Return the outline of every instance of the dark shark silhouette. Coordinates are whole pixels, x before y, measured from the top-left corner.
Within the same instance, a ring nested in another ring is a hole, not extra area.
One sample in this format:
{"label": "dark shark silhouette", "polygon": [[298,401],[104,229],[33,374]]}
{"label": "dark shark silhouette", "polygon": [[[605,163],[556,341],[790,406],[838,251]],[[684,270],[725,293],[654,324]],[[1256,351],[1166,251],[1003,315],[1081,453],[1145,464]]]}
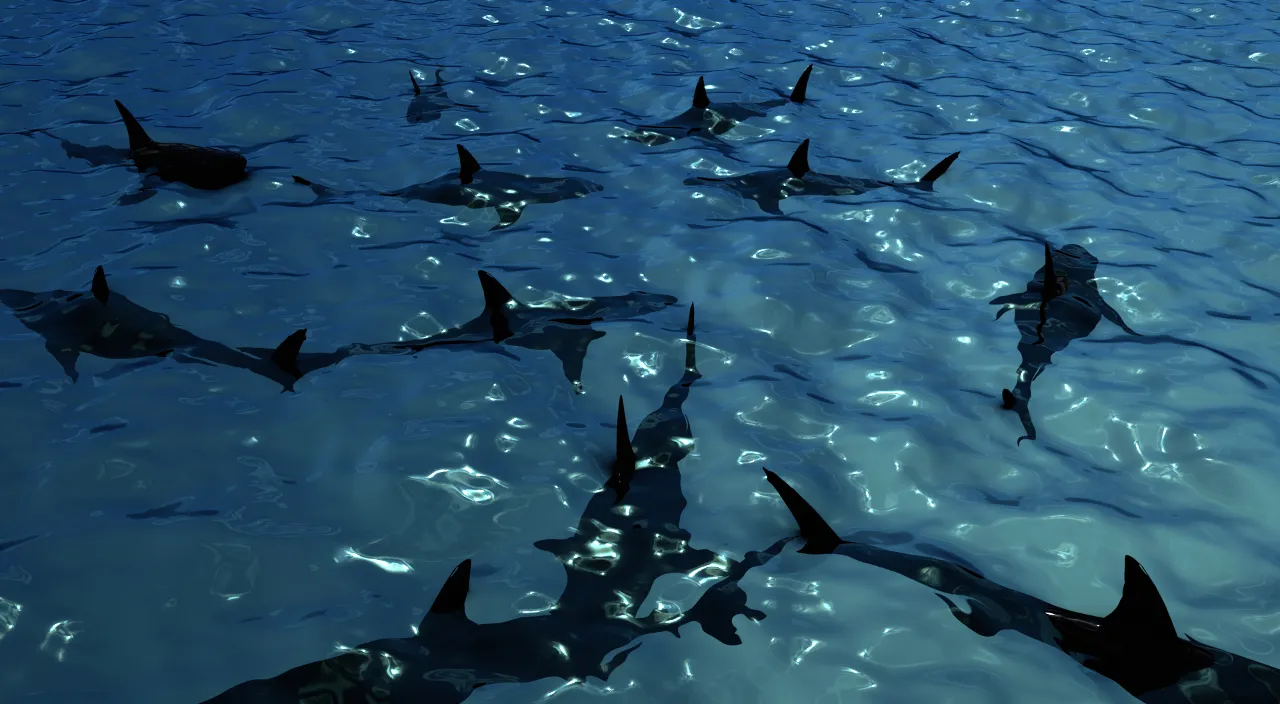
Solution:
{"label": "dark shark silhouette", "polygon": [[[758,621],[766,614],[750,608],[739,583],[748,570],[772,560],[791,539],[780,540],[766,550],[749,552],[742,561],[725,560],[710,550],[689,548],[690,533],[678,526],[685,504],[677,462],[685,456],[691,428],[681,406],[700,375],[697,370],[691,305],[684,374],[668,392],[662,406],[643,421],[632,439],[628,435],[620,399],[616,458],[604,487],[590,498],[572,537],[540,541],[535,545],[555,555],[565,567],[567,583],[555,609],[499,623],[476,624],[465,615],[472,561],[464,560],[452,571],[413,637],[376,640],[326,660],[300,666],[270,679],[245,682],[209,700],[205,704],[295,704],[299,702],[424,702],[454,704],[466,700],[475,689],[493,683],[531,682],[550,677],[579,681],[591,676],[605,681],[641,644],[632,642],[645,635],[666,632],[679,636],[682,625],[697,622],[707,634],[730,646],[741,643],[732,619],[739,614]],[[685,614],[677,615],[656,610],[643,618],[637,614],[656,578],[669,574],[690,573],[700,569],[720,578]],[[640,468],[637,456],[649,461]]]}
{"label": "dark shark silhouette", "polygon": [[150,137],[136,118],[117,99],[115,103],[127,128],[130,156],[140,171],[153,174],[164,181],[184,183],[195,188],[205,190],[218,190],[240,182],[247,178],[247,159],[242,155],[230,150],[179,143],[157,142]]}
{"label": "dark shark silhouette", "polygon": [[[478,273],[484,297],[484,310],[473,319],[457,327],[424,338],[372,344],[356,343],[327,353],[299,353],[296,363],[300,376],[320,368],[331,366],[348,357],[370,354],[412,355],[431,348],[484,349],[514,357],[503,348],[509,347],[550,351],[560,360],[565,375],[577,393],[583,393],[582,370],[590,343],[607,333],[591,327],[593,323],[630,320],[678,303],[675,297],[638,291],[620,296],[608,296],[573,302],[565,307],[533,306],[520,302],[488,272],[482,270]],[[273,351],[260,348],[243,348],[244,352],[266,359]]]}
{"label": "dark shark silhouette", "polygon": [[[980,571],[943,552],[944,558],[916,555],[887,549],[865,541],[841,539],[804,498],[776,474],[766,469],[766,476],[794,518],[806,543],[798,552],[808,554],[837,554],[900,574],[935,590],[958,620],[979,635],[989,637],[1009,629],[1063,651],[1085,667],[1121,685],[1128,693],[1149,704],[1228,702],[1280,702],[1280,670],[1187,638],[1179,638],[1163,599],[1145,569],[1131,555],[1125,558],[1124,584],[1120,603],[1104,618],[1067,610],[988,580]],[[972,611],[964,613],[946,594],[965,598]]]}
{"label": "dark shark silhouette", "polygon": [[704,77],[699,77],[690,108],[676,116],[656,124],[637,126],[635,132],[624,135],[628,139],[652,146],[665,144],[690,136],[714,137],[724,134],[741,122],[754,117],[764,117],[772,110],[790,103],[802,104],[806,99],[807,87],[814,65],[809,65],[802,74],[790,94],[779,93],[778,98],[755,103],[744,103],[736,102],[712,104],[706,90]]}
{"label": "dark shark silhouette", "polygon": [[1063,350],[1074,340],[1087,337],[1104,317],[1131,335],[1139,336],[1101,296],[1095,281],[1098,260],[1082,246],[1071,244],[1055,250],[1045,241],[1045,263],[1028,283],[1025,292],[997,297],[989,302],[1004,306],[996,314],[997,320],[1010,309],[1015,310],[1015,322],[1022,336],[1018,345],[1021,361],[1015,388],[1002,390],[1002,404],[1005,409],[1016,411],[1026,432],[1017,442],[1036,439],[1037,435],[1029,410],[1032,383],[1051,362],[1052,355]]}
{"label": "dark shark silhouette", "polygon": [[435,84],[421,86],[411,70],[410,75],[414,95],[406,111],[406,122],[410,124],[426,124],[438,120],[447,110],[457,107],[477,108],[477,106],[467,105],[452,100],[446,92],[441,76],[443,69],[437,69],[435,75]]}
{"label": "dark shark silhouette", "polygon": [[457,148],[459,159],[459,170],[455,173],[448,173],[428,182],[386,192],[358,191],[342,192],[295,175],[294,182],[311,188],[321,202],[334,202],[337,197],[360,195],[377,195],[395,197],[408,201],[417,200],[451,206],[464,206],[470,208],[495,208],[500,221],[493,229],[505,228],[515,223],[529,204],[552,203],[580,197],[603,190],[603,186],[580,178],[538,177],[483,169],[471,153],[459,144]]}
{"label": "dark shark silhouette", "polygon": [[810,142],[807,138],[796,150],[785,168],[768,169],[728,178],[693,177],[686,180],[685,185],[710,185],[724,188],[753,201],[766,213],[781,215],[780,202],[788,197],[858,195],[870,190],[884,187],[917,189],[931,191],[934,182],[944,174],[959,156],[959,152],[950,155],[933,167],[917,182],[904,184],[823,174],[810,170],[808,158]]}
{"label": "dark shark silhouette", "polygon": [[58,290],[40,293],[0,288],[0,302],[10,309],[24,326],[44,338],[46,350],[56,359],[73,382],[80,378],[75,365],[81,353],[109,359],[171,358],[178,362],[240,368],[279,383],[285,390],[292,391],[296,380],[302,376],[296,365],[297,352],[306,336],[306,329],[298,330],[283,341],[280,346],[259,357],[249,355],[216,342],[203,339],[172,324],[168,317],[140,306],[121,294],[109,289],[103,267],[97,267],[89,293]]}

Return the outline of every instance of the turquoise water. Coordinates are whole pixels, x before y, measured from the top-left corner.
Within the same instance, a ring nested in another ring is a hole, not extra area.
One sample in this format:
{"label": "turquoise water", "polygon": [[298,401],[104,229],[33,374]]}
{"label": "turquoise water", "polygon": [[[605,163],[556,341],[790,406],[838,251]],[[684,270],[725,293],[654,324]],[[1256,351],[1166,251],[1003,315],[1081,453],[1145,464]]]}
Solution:
{"label": "turquoise water", "polygon": [[[906,532],[976,564],[993,580],[1062,607],[1103,616],[1118,602],[1126,553],[1140,560],[1159,587],[1180,634],[1278,668],[1276,458],[1280,252],[1276,247],[1280,21],[1266,3],[702,2],[694,4],[85,2],[11,3],[0,22],[0,268],[4,289],[86,291],[98,265],[117,291],[199,336],[234,347],[274,347],[293,329],[308,328],[306,352],[413,337],[465,323],[484,309],[476,269],[490,271],[521,301],[648,292],[677,297],[679,305],[597,327],[577,395],[551,353],[515,350],[515,357],[450,351],[358,356],[302,377],[293,394],[242,368],[79,357],[75,383],[14,315],[1,316],[0,691],[19,702],[195,702],[373,639],[407,637],[457,562],[474,560],[467,616],[483,624],[516,618],[560,594],[564,570],[533,542],[566,536],[607,474],[617,396],[625,397],[633,431],[682,374],[687,303],[697,303],[700,380],[684,405],[696,443],[680,464],[691,545],[738,559],[796,531],[760,467],[767,465],[797,487],[839,532]],[[787,550],[740,583],[764,621],[735,620],[743,644],[730,648],[693,627],[649,637],[605,683],[553,678],[484,687],[468,701],[650,702],[1125,702],[1133,697],[1056,650],[1015,634],[982,639],[960,624],[927,587],[867,564]],[[1044,261],[1041,242],[1082,245],[1098,258],[1097,289],[1149,345],[1107,322],[1057,355],[1034,386],[1035,442],[999,403],[1019,364],[1017,327],[988,300],[1020,291]],[[489,170],[590,179],[604,190],[530,208],[505,229],[494,212],[369,196],[321,204],[291,174],[342,189],[389,191],[455,170],[460,142]],[[157,139],[248,148],[248,181],[213,193],[173,184],[128,205],[142,179],[128,164],[94,165],[64,147],[128,147],[112,98],[127,104]],[[687,178],[781,167],[805,138],[817,172],[908,182],[953,151],[962,155],[931,192],[900,189],[783,201],[780,218],[725,190],[684,184]],[[813,63],[807,102],[779,106],[720,137],[646,148],[621,134],[683,112],[701,75],[714,102],[774,99]],[[453,103],[436,122],[408,124],[409,70],[428,86],[439,68]],[[673,573],[640,598],[688,610],[706,587]]]}

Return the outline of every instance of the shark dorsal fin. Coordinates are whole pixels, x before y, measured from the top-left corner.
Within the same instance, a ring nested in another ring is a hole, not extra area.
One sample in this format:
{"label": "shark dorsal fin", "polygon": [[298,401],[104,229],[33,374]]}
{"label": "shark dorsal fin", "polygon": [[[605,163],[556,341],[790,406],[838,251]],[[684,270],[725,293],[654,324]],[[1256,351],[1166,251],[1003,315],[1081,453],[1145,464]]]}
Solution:
{"label": "shark dorsal fin", "polygon": [[685,367],[686,371],[696,371],[696,354],[695,317],[695,306],[691,302],[686,333],[686,354]]}
{"label": "shark dorsal fin", "polygon": [[126,126],[129,140],[130,151],[135,151],[152,145],[155,142],[149,136],[139,122],[125,106],[120,101],[114,100],[115,104]]}
{"label": "shark dorsal fin", "polygon": [[1002,407],[1007,410],[1013,410],[1016,405],[1016,398],[1010,389],[1004,388],[1006,389],[1002,389]]}
{"label": "shark dorsal fin", "polygon": [[432,616],[449,615],[462,615],[465,619],[465,603],[469,590],[469,584],[471,572],[471,559],[466,559],[457,565],[440,589],[431,607],[419,626],[419,635],[423,634],[428,628],[428,623]]}
{"label": "shark dorsal fin", "polygon": [[1126,555],[1124,581],[1120,602],[1112,612],[1103,618],[1103,628],[1109,631],[1119,631],[1120,637],[1139,637],[1145,640],[1170,641],[1177,640],[1178,636],[1167,608],[1155,585],[1141,564],[1131,556]]}
{"label": "shark dorsal fin", "polygon": [[412,70],[411,69],[409,73],[411,80],[415,96],[421,95],[420,85],[417,82]]}
{"label": "shark dorsal fin", "polygon": [[460,169],[459,174],[461,183],[465,185],[472,183],[474,175],[481,170],[481,166],[471,153],[460,144],[457,147],[460,164]]}
{"label": "shark dorsal fin", "polygon": [[918,182],[920,185],[931,184],[941,177],[958,158],[961,152],[956,152],[945,158],[928,171]]}
{"label": "shark dorsal fin", "polygon": [[307,329],[303,328],[296,331],[284,339],[271,354],[271,360],[282,370],[299,379],[303,376],[298,366],[298,359],[301,348],[307,337]]}
{"label": "shark dorsal fin", "polygon": [[482,288],[485,304],[485,310],[489,315],[494,334],[494,342],[501,342],[513,335],[507,315],[508,305],[515,300],[508,290],[491,275],[483,269],[478,272]]}
{"label": "shark dorsal fin", "polygon": [[637,458],[633,449],[626,419],[623,398],[620,394],[618,405],[615,460],[611,469],[611,474],[605,485],[614,489],[616,497],[615,503],[620,503],[629,489],[631,481],[636,469]]}
{"label": "shark dorsal fin", "polygon": [[699,77],[695,90],[692,102],[692,107],[698,109],[705,109],[709,107],[711,103],[707,94],[704,77]]}
{"label": "shark dorsal fin", "polygon": [[809,503],[797,492],[776,474],[765,468],[764,470],[767,480],[778,493],[800,528],[801,535],[807,542],[798,552],[809,554],[829,554],[844,542]]}
{"label": "shark dorsal fin", "polygon": [[110,292],[103,267],[98,266],[95,271],[92,281],[91,288],[91,292],[94,298],[98,300],[101,304],[106,305],[109,298]]}
{"label": "shark dorsal fin", "polygon": [[789,162],[787,168],[794,178],[801,179],[810,171],[808,160],[808,153],[810,140],[806,138],[794,153]]}
{"label": "shark dorsal fin", "polygon": [[796,84],[789,98],[790,101],[796,103],[803,103],[806,98],[806,93],[809,80],[814,66],[811,63],[805,70]]}

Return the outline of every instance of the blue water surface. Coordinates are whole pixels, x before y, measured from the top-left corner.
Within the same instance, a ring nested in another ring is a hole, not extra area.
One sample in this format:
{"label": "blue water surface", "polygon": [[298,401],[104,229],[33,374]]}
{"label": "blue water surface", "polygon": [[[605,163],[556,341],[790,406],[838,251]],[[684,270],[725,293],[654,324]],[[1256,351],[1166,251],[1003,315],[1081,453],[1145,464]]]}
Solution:
{"label": "blue water surface", "polygon": [[[692,544],[739,558],[796,530],[760,467],[785,475],[839,531],[904,531],[962,556],[1002,583],[1077,612],[1107,614],[1120,595],[1124,554],[1137,556],[1159,586],[1180,633],[1276,667],[1280,664],[1277,444],[1280,436],[1280,253],[1276,237],[1280,150],[1280,20],[1270,2],[732,1],[503,1],[9,2],[0,23],[0,288],[85,290],[100,265],[116,290],[197,335],[232,346],[272,347],[301,327],[312,351],[426,335],[470,320],[484,308],[476,270],[490,271],[522,302],[652,292],[678,297],[680,304],[633,320],[598,324],[577,395],[551,353],[361,356],[303,377],[294,394],[240,368],[80,357],[74,384],[28,328],[6,312],[0,327],[0,701],[191,704],[371,639],[407,636],[459,560],[475,563],[467,614],[478,623],[511,620],[559,595],[564,571],[532,542],[566,535],[601,480],[619,394],[637,423],[682,372],[687,303],[697,303],[700,381],[684,406],[697,444],[681,465]],[[607,683],[554,680],[485,687],[473,701],[652,702],[1128,702],[1131,695],[1051,648],[1014,634],[982,639],[961,625],[926,587],[866,564],[789,552],[748,574],[742,586],[764,621],[736,620],[743,645],[729,648],[694,628],[647,639]],[[1036,382],[1034,443],[999,403],[1019,364],[1017,327],[987,301],[1022,289],[1043,261],[1042,242],[1083,245],[1098,258],[1097,287],[1134,330],[1161,340],[1140,345],[1108,321],[1061,353]],[[343,189],[392,190],[455,170],[460,142],[488,169],[586,178],[605,187],[585,197],[530,206],[514,226],[495,229],[495,212],[368,196],[319,206],[292,174]],[[214,193],[171,184],[141,203],[121,204],[143,182],[132,166],[77,159],[65,146],[127,148],[113,98],[125,103],[157,139],[251,148],[249,180]],[[857,196],[786,199],[777,218],[724,189],[685,185],[685,179],[781,167],[805,138],[816,171],[910,182],[953,151],[962,155],[931,192],[881,189]],[[720,138],[646,147],[621,135],[686,110],[699,75],[715,101],[761,101],[789,91],[806,65],[815,65],[807,100],[747,121]],[[439,69],[452,105],[435,122],[408,124],[409,72],[429,86]],[[704,588],[673,574],[642,599],[688,609]]]}

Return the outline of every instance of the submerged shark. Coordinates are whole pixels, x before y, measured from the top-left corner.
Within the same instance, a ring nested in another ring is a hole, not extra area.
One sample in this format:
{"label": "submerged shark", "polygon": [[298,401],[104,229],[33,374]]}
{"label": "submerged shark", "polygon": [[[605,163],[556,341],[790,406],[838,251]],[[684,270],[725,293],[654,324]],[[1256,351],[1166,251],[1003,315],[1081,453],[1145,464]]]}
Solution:
{"label": "submerged shark", "polygon": [[205,190],[218,190],[240,182],[247,178],[247,160],[242,154],[225,149],[197,146],[188,144],[157,142],[150,137],[139,122],[118,99],[115,104],[126,126],[129,140],[129,154],[139,171],[153,174],[163,181],[184,183],[195,188]]}
{"label": "submerged shark", "polygon": [[[537,546],[555,555],[566,571],[567,584],[553,609],[503,622],[478,624],[467,617],[465,609],[472,560],[464,560],[451,572],[413,637],[375,640],[323,661],[302,665],[270,679],[247,681],[209,700],[204,704],[296,704],[300,702],[424,702],[454,704],[466,700],[477,688],[496,683],[532,682],[550,677],[579,682],[591,676],[606,681],[641,644],[635,640],[659,632],[680,636],[679,628],[695,621],[709,635],[730,646],[742,643],[732,619],[740,615],[757,622],[766,615],[749,607],[739,582],[749,570],[777,556],[792,538],[782,539],[763,551],[750,552],[740,561],[688,545],[691,535],[679,525],[685,504],[677,463],[689,450],[690,428],[681,406],[697,378],[691,305],[684,374],[669,391],[661,407],[642,422],[633,438],[628,436],[620,399],[616,457],[605,485],[590,498],[571,538],[538,541]],[[712,585],[689,610],[677,614],[659,608],[642,617],[638,612],[658,577],[682,572]]]}
{"label": "submerged shark", "polygon": [[411,70],[410,75],[414,96],[408,106],[406,113],[406,122],[410,124],[426,124],[438,120],[446,111],[455,107],[462,107],[475,108],[475,106],[461,104],[451,99],[446,92],[441,77],[443,69],[437,69],[435,75],[435,83],[424,86],[419,83]]}
{"label": "submerged shark", "polygon": [[[583,393],[582,370],[590,343],[607,333],[592,328],[592,323],[630,320],[676,304],[676,297],[637,291],[623,295],[568,301],[544,305],[532,305],[520,302],[488,272],[482,270],[478,273],[484,297],[484,309],[473,319],[457,327],[424,338],[371,344],[356,343],[327,353],[299,353],[296,362],[300,375],[335,364],[348,357],[372,354],[413,355],[428,349],[439,347],[497,352],[515,358],[503,348],[511,347],[550,351],[560,360],[564,374],[578,393]],[[242,348],[245,353],[266,359],[274,351],[260,348]]]}
{"label": "submerged shark", "polygon": [[732,102],[712,104],[706,90],[704,77],[699,77],[690,108],[676,116],[653,125],[641,125],[633,132],[624,137],[651,146],[663,145],[689,136],[719,136],[729,131],[741,122],[754,117],[764,117],[772,110],[790,103],[803,104],[806,98],[807,88],[814,65],[809,65],[802,74],[790,94],[779,93],[779,98],[753,103]]}
{"label": "submerged shark", "polygon": [[460,144],[457,148],[459,160],[459,171],[446,174],[431,181],[385,192],[361,191],[342,192],[295,175],[292,179],[297,183],[309,187],[321,202],[334,202],[335,196],[374,195],[396,197],[406,201],[417,200],[444,205],[483,209],[495,208],[500,221],[493,229],[505,228],[515,223],[529,204],[552,203],[580,197],[603,190],[603,186],[583,179],[529,176],[499,171],[484,170],[471,153]]}
{"label": "submerged shark", "polygon": [[40,293],[0,288],[0,302],[11,310],[23,325],[44,338],[46,348],[74,383],[79,377],[76,364],[81,353],[108,359],[172,358],[178,362],[240,368],[270,379],[290,392],[302,374],[297,367],[296,358],[307,331],[301,328],[284,340],[280,346],[259,357],[250,355],[199,337],[172,324],[168,317],[140,306],[121,294],[109,289],[103,267],[97,267],[89,293],[58,290]]}
{"label": "submerged shark", "polygon": [[1018,350],[1022,359],[1014,389],[1002,389],[1002,406],[1018,414],[1026,434],[1017,440],[1036,440],[1037,435],[1029,410],[1032,383],[1051,362],[1052,355],[1063,350],[1073,341],[1090,335],[1103,317],[1131,335],[1139,336],[1102,297],[1095,282],[1098,260],[1082,246],[1070,244],[1056,250],[1044,242],[1045,263],[1028,283],[1025,292],[997,297],[989,302],[1003,306],[996,314],[997,320],[1011,309],[1015,310],[1015,322],[1021,334]]}
{"label": "submerged shark", "polygon": [[721,187],[754,201],[763,212],[781,216],[780,202],[789,197],[858,195],[873,189],[886,187],[897,188],[914,188],[931,192],[934,182],[944,174],[959,156],[959,152],[950,155],[937,164],[915,183],[896,183],[823,174],[811,170],[808,159],[810,142],[807,138],[796,150],[785,168],[768,169],[728,178],[693,177],[686,180],[685,185],[709,185]]}
{"label": "submerged shark", "polygon": [[[987,638],[1009,629],[1063,651],[1085,667],[1117,683],[1130,694],[1148,704],[1225,704],[1247,702],[1259,704],[1280,702],[1280,670],[1185,637],[1179,637],[1165,603],[1147,572],[1135,558],[1126,555],[1122,598],[1110,614],[1100,617],[1068,610],[990,581],[976,569],[955,560],[898,552],[863,541],[841,539],[804,498],[776,474],[766,469],[766,478],[787,505],[806,543],[798,552],[806,554],[837,554],[900,574],[935,590],[961,624]],[[966,614],[945,594],[965,598],[971,609]]]}

